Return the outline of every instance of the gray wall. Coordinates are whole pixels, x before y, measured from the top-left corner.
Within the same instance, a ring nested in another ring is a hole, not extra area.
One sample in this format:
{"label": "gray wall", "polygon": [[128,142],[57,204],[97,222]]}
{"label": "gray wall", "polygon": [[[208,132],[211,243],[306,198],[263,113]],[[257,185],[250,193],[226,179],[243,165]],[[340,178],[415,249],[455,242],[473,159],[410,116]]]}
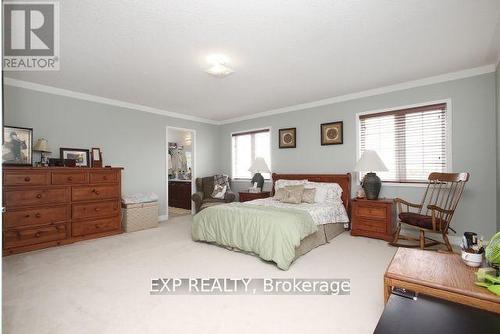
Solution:
{"label": "gray wall", "polygon": [[[266,127],[272,127],[271,169],[275,172],[284,173],[343,173],[352,171],[356,161],[356,113],[361,112],[451,98],[452,102],[452,158],[454,171],[467,171],[472,174],[462,202],[454,219],[453,226],[460,236],[466,230],[476,231],[489,237],[496,231],[496,149],[495,74],[491,73],[479,76],[353,100],[345,102],[224,125],[220,134],[220,141],[222,154],[221,171],[231,174],[231,155],[230,132]],[[344,145],[320,146],[319,124],[332,121],[344,121]],[[421,198],[424,189],[420,187],[400,187],[384,185],[380,196],[391,197],[401,197],[415,201]],[[297,149],[278,149],[278,128],[297,127]],[[249,182],[233,182],[235,190],[248,188]],[[359,186],[353,183],[353,193]]]}
{"label": "gray wall", "polygon": [[496,121],[497,127],[496,131],[497,139],[497,167],[496,165],[497,171],[497,227],[497,231],[500,231],[500,62],[497,66],[496,73]]}
{"label": "gray wall", "polygon": [[198,175],[214,174],[218,168],[215,157],[218,153],[217,147],[218,141],[217,126],[179,119],[65,97],[9,86],[5,86],[5,124],[9,125],[34,128],[34,139],[42,137],[47,139],[53,152],[52,157],[59,157],[59,147],[87,148],[96,147],[101,148],[105,165],[125,167],[122,180],[124,194],[139,192],[156,192],[160,198],[160,214],[164,215],[166,211],[166,126],[196,129],[196,171]]}

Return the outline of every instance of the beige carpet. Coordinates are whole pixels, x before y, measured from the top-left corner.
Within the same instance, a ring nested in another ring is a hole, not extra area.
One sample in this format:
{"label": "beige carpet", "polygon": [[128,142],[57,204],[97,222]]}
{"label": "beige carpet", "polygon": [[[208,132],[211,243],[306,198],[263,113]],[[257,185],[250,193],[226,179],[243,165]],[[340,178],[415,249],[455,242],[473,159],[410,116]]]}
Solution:
{"label": "beige carpet", "polygon": [[[371,333],[376,325],[383,309],[383,274],[395,250],[382,241],[352,236],[345,232],[328,244],[320,247],[300,258],[285,272],[252,256],[201,243],[195,243],[190,238],[191,216],[183,216],[162,223],[159,228],[79,243],[71,245],[3,258],[3,333],[250,333]],[[149,296],[150,280],[154,277],[194,277],[268,278],[272,277],[291,278],[351,278],[352,291],[350,296],[185,296]]]}

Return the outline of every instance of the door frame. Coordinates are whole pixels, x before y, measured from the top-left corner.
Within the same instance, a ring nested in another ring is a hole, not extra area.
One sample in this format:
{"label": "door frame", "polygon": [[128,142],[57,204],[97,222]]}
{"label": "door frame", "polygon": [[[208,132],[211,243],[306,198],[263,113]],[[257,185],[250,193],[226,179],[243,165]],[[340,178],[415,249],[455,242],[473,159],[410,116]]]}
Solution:
{"label": "door frame", "polygon": [[[195,183],[196,177],[196,167],[197,163],[196,148],[197,145],[196,140],[196,130],[194,129],[177,127],[173,126],[166,126],[165,135],[165,149],[166,157],[165,163],[166,173],[165,171],[166,181],[165,185],[166,189],[166,212],[164,220],[168,221],[169,217],[168,207],[169,207],[169,194],[168,187],[169,183],[168,172],[168,148],[169,138],[168,140],[169,129],[179,131],[192,132],[192,150],[191,154],[192,164],[191,187],[191,194],[194,194],[196,191],[196,187]],[[192,200],[191,203],[191,213],[194,214],[195,210]]]}

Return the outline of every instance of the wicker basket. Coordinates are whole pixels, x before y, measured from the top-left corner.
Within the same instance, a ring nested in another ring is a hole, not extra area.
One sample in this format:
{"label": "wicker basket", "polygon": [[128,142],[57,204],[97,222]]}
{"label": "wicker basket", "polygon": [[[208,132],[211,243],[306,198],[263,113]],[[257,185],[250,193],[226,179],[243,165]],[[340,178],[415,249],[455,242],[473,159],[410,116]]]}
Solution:
{"label": "wicker basket", "polygon": [[158,202],[147,202],[149,203],[127,204],[122,204],[123,220],[123,228],[125,232],[132,232],[149,228],[158,227],[159,224],[158,213],[159,215]]}

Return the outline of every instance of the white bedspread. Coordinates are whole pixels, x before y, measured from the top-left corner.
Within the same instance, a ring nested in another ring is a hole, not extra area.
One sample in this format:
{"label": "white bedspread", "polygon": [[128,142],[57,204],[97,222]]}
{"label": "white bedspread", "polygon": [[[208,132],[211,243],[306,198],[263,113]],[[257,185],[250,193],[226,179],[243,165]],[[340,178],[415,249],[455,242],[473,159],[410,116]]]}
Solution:
{"label": "white bedspread", "polygon": [[345,208],[341,202],[331,203],[316,203],[312,204],[306,203],[295,204],[285,203],[275,200],[272,198],[266,198],[241,203],[245,205],[257,205],[274,207],[279,208],[292,208],[307,211],[311,216],[316,225],[321,225],[329,223],[345,223],[350,222]]}

